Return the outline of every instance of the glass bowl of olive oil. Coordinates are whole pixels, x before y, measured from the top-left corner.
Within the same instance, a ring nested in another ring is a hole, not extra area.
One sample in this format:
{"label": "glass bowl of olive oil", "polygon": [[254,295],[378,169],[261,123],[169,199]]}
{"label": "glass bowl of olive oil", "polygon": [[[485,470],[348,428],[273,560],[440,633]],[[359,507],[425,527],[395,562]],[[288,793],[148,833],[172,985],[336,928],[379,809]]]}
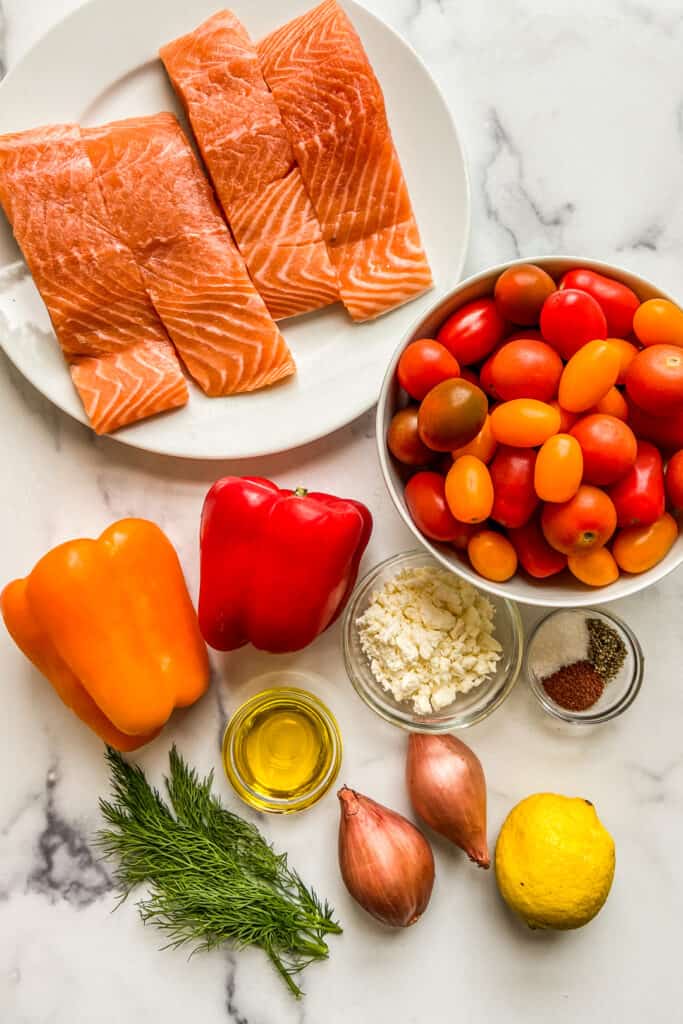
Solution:
{"label": "glass bowl of olive oil", "polygon": [[303,689],[283,687],[266,689],[244,702],[232,716],[225,730],[222,748],[222,759],[227,778],[239,796],[248,804],[260,810],[275,813],[290,813],[310,807],[324,795],[335,781],[341,764],[342,744],[338,725],[332,713],[317,697]]}

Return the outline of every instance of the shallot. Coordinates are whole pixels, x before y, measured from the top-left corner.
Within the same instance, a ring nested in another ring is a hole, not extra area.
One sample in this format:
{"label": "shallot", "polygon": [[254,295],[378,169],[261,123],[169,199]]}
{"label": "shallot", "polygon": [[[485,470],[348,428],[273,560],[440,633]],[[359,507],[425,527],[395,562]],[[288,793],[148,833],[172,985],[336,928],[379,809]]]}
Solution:
{"label": "shallot", "polygon": [[402,816],[367,797],[344,786],[338,794],[341,806],[339,837],[339,860],[342,877],[350,894],[365,910],[382,923],[396,927],[406,927],[416,922],[428,905],[434,882],[434,859],[430,845],[420,831]]}
{"label": "shallot", "polygon": [[407,782],[410,798],[415,811],[426,824],[464,850],[471,860],[484,868],[489,868],[490,860],[486,832],[486,781],[480,761],[469,747],[451,735],[414,734],[409,737],[407,765]]}

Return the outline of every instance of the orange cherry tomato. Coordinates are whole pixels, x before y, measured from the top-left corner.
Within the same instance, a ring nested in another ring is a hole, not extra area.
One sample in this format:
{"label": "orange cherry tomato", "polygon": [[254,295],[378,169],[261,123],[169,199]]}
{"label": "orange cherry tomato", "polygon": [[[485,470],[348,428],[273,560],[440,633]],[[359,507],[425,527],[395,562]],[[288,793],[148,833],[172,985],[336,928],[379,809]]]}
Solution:
{"label": "orange cherry tomato", "polygon": [[470,539],[467,549],[469,558],[472,566],[479,575],[494,582],[505,582],[515,574],[517,567],[517,554],[511,542],[501,534],[491,530],[481,530]]}
{"label": "orange cherry tomato", "polygon": [[498,405],[490,414],[492,431],[496,440],[500,443],[516,447],[533,447],[543,444],[549,437],[558,432],[561,418],[558,410],[552,406],[534,399],[517,399]]}
{"label": "orange cherry tomato", "polygon": [[456,535],[452,538],[450,542],[453,548],[460,551],[466,551],[469,542],[471,538],[480,528],[479,524],[463,523],[456,520],[458,528]]}
{"label": "orange cherry tomato", "polygon": [[420,339],[412,342],[406,347],[401,356],[397,368],[398,381],[413,399],[422,400],[431,389],[443,381],[460,376],[460,367],[453,355],[440,343],[431,339]]}
{"label": "orange cherry tomato", "polygon": [[454,461],[458,458],[464,455],[472,455],[479,459],[485,463],[489,463],[494,455],[497,447],[497,443],[493,435],[490,422],[490,418],[488,414],[482,428],[474,439],[466,445],[452,452]]}
{"label": "orange cherry tomato", "polygon": [[463,455],[455,461],[446,478],[445,489],[446,499],[452,515],[458,520],[465,523],[481,523],[489,517],[494,502],[494,490],[489,471],[484,462],[472,455]]}
{"label": "orange cherry tomato", "polygon": [[570,500],[578,491],[583,475],[583,455],[578,441],[569,434],[561,433],[548,439],[541,448],[536,459],[534,475],[534,486],[539,499],[548,502],[564,502]]}
{"label": "orange cherry tomato", "polygon": [[612,387],[603,398],[592,407],[588,412],[610,415],[625,422],[628,418],[629,410],[626,400],[620,391],[616,387]]}
{"label": "orange cherry tomato", "polygon": [[546,539],[556,550],[568,555],[580,554],[589,550],[604,546],[613,534],[617,523],[617,516],[614,504],[605,492],[596,487],[582,484],[573,498],[563,503],[548,503],[544,505],[541,515],[541,526]]}
{"label": "orange cherry tomato", "polygon": [[665,344],[683,346],[683,312],[676,304],[664,299],[652,299],[643,303],[635,313],[633,324],[634,331],[640,342],[646,346],[657,344]]}
{"label": "orange cherry tomato", "polygon": [[607,340],[593,340],[582,346],[571,358],[564,368],[559,384],[558,398],[560,405],[571,412],[582,412],[592,407],[614,386],[619,375],[621,360],[619,349]]}
{"label": "orange cherry tomato", "polygon": [[559,412],[560,416],[560,423],[559,432],[564,433],[569,433],[572,428],[579,418],[578,414],[569,411],[562,408],[557,400],[553,400],[549,404]]}
{"label": "orange cherry tomato", "polygon": [[496,282],[494,295],[496,305],[502,317],[516,324],[525,325],[537,324],[543,304],[548,296],[556,290],[556,285],[552,278],[540,267],[530,264],[521,264],[509,268],[500,275]]}
{"label": "orange cherry tomato", "polygon": [[631,363],[638,353],[638,349],[633,343],[621,338],[609,338],[610,343],[617,348],[620,354],[620,369],[617,384],[624,384],[627,370]]}
{"label": "orange cherry tomato", "polygon": [[621,570],[635,574],[645,572],[657,564],[668,554],[678,535],[678,526],[675,519],[668,513],[664,513],[658,520],[650,525],[626,527],[617,532],[612,548],[614,557]]}
{"label": "orange cherry tomato", "polygon": [[556,396],[559,382],[563,371],[562,360],[556,351],[549,345],[541,340],[529,339],[518,339],[504,343],[491,357],[490,375],[493,394],[504,401],[520,398],[533,398],[547,402]]}
{"label": "orange cherry tomato", "polygon": [[616,581],[619,577],[619,568],[613,556],[605,546],[582,554],[568,556],[568,568],[577,579],[590,586],[599,587],[606,586]]}

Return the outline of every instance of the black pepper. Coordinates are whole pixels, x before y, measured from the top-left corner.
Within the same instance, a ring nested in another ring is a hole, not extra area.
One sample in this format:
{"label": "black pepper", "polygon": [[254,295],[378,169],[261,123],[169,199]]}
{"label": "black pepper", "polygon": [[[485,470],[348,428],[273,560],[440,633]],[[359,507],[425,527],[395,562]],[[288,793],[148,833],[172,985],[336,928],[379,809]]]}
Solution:
{"label": "black pepper", "polygon": [[586,621],[589,639],[588,659],[607,683],[615,678],[625,661],[627,650],[623,640],[615,630],[601,619],[589,617]]}

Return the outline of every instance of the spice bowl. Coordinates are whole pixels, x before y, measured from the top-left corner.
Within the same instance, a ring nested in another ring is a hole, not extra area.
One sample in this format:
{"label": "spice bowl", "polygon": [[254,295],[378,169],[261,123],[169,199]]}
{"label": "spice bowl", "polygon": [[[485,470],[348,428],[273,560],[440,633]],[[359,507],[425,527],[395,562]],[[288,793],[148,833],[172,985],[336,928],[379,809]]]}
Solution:
{"label": "spice bowl", "polygon": [[458,693],[455,700],[441,710],[422,713],[414,711],[410,703],[399,701],[377,681],[371,669],[370,662],[361,645],[358,621],[371,604],[374,593],[403,570],[430,567],[445,568],[425,551],[416,550],[394,556],[377,565],[358,583],[345,612],[342,627],[343,655],[347,674],[358,695],[379,716],[390,723],[406,730],[418,732],[444,733],[467,728],[485,719],[505,701],[515,684],[521,670],[523,646],[523,627],[518,608],[505,598],[489,593],[484,595],[494,609],[495,637],[502,646],[502,655],[494,671],[485,682],[465,693]]}
{"label": "spice bowl", "polygon": [[[535,625],[528,639],[524,663],[524,669],[532,691],[538,702],[546,713],[567,723],[579,725],[595,725],[609,721],[619,716],[631,706],[641,687],[644,670],[644,656],[638,640],[629,626],[613,614],[597,608],[557,609],[542,617]],[[569,649],[570,639],[585,620],[589,619],[610,628],[622,642],[624,650],[623,660],[613,678],[606,682],[601,695],[594,704],[584,710],[574,710],[559,703],[551,697],[544,685],[544,681],[563,664],[569,664],[578,656]],[[554,637],[553,644],[555,648],[554,665],[550,666],[544,653],[549,637],[547,630],[561,625],[560,638]],[[567,638],[568,647],[566,661],[562,653],[562,636]]]}

